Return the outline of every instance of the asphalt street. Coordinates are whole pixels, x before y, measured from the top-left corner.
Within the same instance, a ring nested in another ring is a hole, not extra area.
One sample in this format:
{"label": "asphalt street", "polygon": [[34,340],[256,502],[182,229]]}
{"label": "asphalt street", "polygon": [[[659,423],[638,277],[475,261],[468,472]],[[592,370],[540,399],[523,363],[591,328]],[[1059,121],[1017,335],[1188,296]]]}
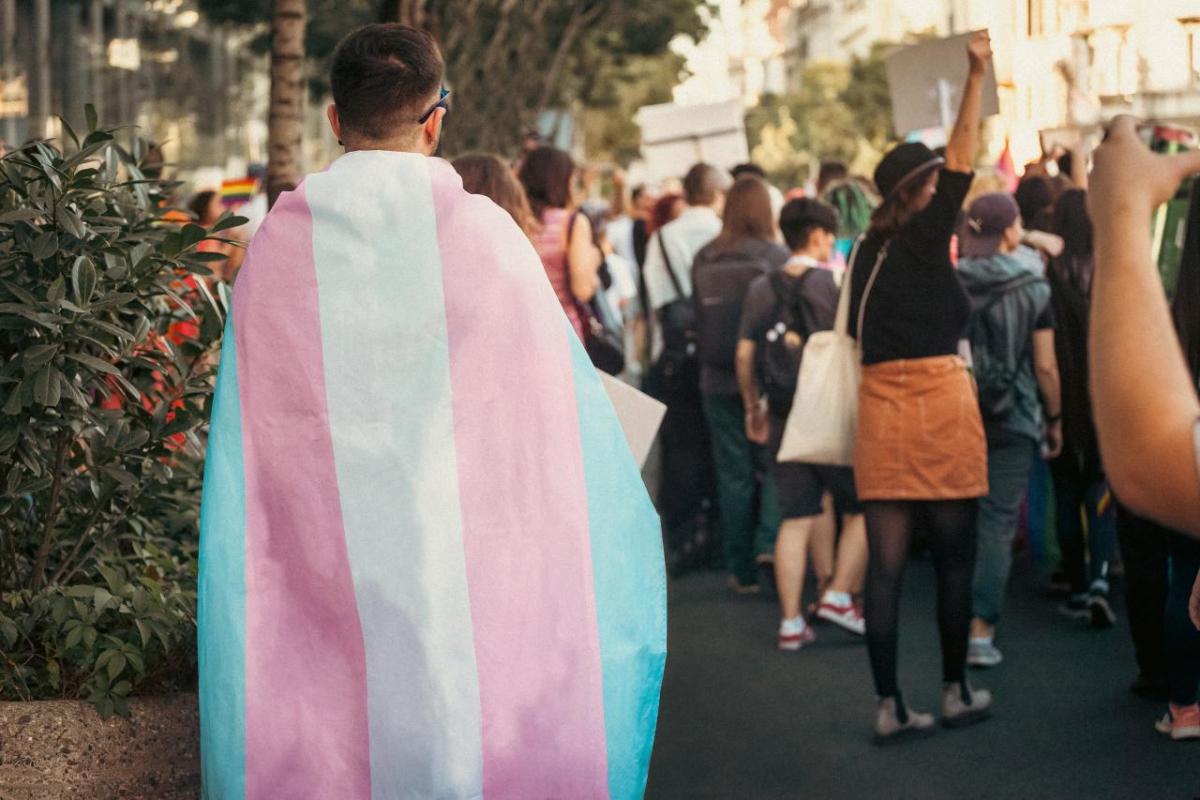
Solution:
{"label": "asphalt street", "polygon": [[[778,613],[766,599],[735,597],[715,572],[686,575],[670,584],[669,653],[647,798],[964,799],[995,800],[1131,798],[1200,799],[1200,742],[1170,742],[1152,729],[1163,708],[1127,691],[1136,670],[1117,583],[1118,627],[1099,631],[1059,616],[1034,568],[1018,560],[996,642],[1006,659],[997,669],[971,673],[974,684],[992,689],[997,699],[994,718],[976,727],[882,748],[871,743],[874,703],[865,646],[851,635],[821,624],[816,643],[798,653],[779,653],[773,646]],[[902,609],[900,683],[911,706],[936,712],[941,697],[932,564],[920,559],[909,566]]]}

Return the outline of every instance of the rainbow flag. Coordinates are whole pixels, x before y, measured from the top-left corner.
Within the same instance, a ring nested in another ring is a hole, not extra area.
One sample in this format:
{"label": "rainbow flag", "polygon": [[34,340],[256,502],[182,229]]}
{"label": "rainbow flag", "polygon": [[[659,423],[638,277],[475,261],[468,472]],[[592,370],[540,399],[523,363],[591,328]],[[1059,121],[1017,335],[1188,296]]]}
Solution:
{"label": "rainbow flag", "polygon": [[221,182],[220,195],[222,204],[228,207],[239,206],[249,201],[254,195],[257,189],[258,182],[256,178],[249,177],[236,179],[227,179]]}
{"label": "rainbow flag", "polygon": [[635,798],[644,792],[665,657],[665,580],[659,524],[610,402],[551,290],[537,255],[507,214],[484,197],[467,194],[449,164],[417,154],[353,152],[281,197],[251,242],[228,322],[212,419],[201,523],[199,641],[203,796],[209,800],[439,798]]}

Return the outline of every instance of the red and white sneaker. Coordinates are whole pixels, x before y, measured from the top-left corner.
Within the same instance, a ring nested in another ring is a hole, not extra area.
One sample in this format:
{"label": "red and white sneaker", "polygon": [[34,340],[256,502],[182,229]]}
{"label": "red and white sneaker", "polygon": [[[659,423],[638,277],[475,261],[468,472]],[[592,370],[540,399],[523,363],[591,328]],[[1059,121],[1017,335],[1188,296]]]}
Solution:
{"label": "red and white sneaker", "polygon": [[848,631],[860,636],[865,635],[865,621],[862,614],[852,601],[846,602],[835,602],[830,593],[826,593],[823,597],[817,611],[818,618],[831,622]]}
{"label": "red and white sneaker", "polygon": [[1168,712],[1155,725],[1157,731],[1168,736],[1174,740],[1196,739],[1200,738],[1200,705],[1195,704],[1185,707],[1170,704]]}
{"label": "red and white sneaker", "polygon": [[778,648],[782,651],[794,652],[815,641],[816,635],[812,627],[807,625],[800,627],[786,621],[781,623],[778,636]]}

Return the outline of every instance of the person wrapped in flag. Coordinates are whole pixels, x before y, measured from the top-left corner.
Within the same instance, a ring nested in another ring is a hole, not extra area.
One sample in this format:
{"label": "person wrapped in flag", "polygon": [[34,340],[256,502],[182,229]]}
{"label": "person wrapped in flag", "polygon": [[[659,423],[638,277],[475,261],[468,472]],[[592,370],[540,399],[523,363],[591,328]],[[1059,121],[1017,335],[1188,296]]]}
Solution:
{"label": "person wrapped in flag", "polygon": [[665,580],[658,521],[612,407],[544,276],[539,259],[511,218],[488,199],[466,193],[451,165],[432,157],[447,108],[440,55],[430,36],[400,25],[371,25],[348,36],[334,55],[330,122],[348,154],[280,198],[253,239],[232,300],[212,417],[201,520],[199,653],[203,796],[209,800],[441,798],[635,798],[644,793],[665,657]]}

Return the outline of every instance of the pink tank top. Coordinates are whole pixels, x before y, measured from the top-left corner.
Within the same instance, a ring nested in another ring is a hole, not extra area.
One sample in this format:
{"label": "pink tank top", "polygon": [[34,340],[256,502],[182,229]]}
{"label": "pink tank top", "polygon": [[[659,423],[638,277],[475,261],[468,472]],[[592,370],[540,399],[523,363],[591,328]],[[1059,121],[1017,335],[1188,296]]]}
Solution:
{"label": "pink tank top", "polygon": [[550,283],[562,307],[578,336],[583,340],[583,331],[582,320],[571,291],[566,252],[567,236],[566,228],[570,218],[570,211],[559,208],[551,208],[544,210],[541,221],[541,228],[532,238],[535,249],[540,257]]}

